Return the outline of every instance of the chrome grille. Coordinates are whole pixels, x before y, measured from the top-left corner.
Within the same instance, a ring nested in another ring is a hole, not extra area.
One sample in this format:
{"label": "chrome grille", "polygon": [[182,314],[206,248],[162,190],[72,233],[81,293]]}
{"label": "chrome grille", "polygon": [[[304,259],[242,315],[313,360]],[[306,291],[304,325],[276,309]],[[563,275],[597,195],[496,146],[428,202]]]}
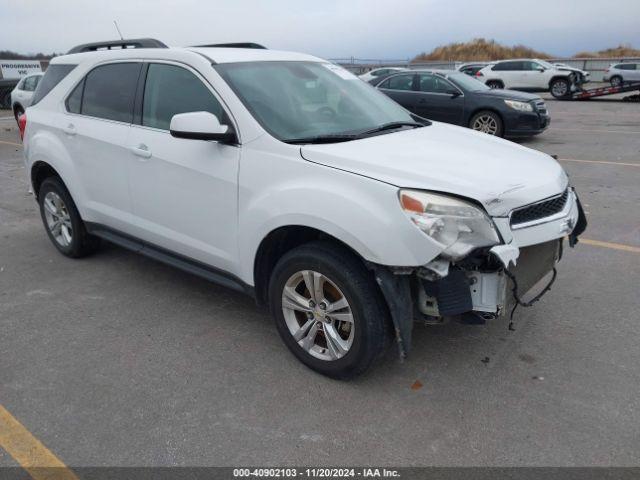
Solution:
{"label": "chrome grille", "polygon": [[545,218],[561,212],[564,208],[567,202],[569,194],[569,190],[567,188],[562,194],[527,206],[516,209],[511,213],[510,226],[516,226]]}
{"label": "chrome grille", "polygon": [[547,114],[547,110],[545,102],[542,100],[538,100],[536,101],[535,102],[535,107],[538,112],[542,114]]}

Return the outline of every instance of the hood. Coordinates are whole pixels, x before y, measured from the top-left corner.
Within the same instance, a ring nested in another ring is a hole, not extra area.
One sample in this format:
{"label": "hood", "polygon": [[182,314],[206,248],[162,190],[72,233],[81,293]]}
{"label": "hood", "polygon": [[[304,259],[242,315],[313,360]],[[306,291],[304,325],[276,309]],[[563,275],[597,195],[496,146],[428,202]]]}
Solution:
{"label": "hood", "polygon": [[539,96],[534,94],[512,90],[504,89],[489,89],[473,92],[476,94],[485,97],[501,98],[505,99],[523,101],[528,102],[533,101],[540,100]]}
{"label": "hood", "polygon": [[380,135],[359,140],[331,144],[305,145],[301,147],[301,155],[306,160],[368,177],[400,187],[444,192],[472,199],[481,203],[492,216],[506,216],[513,209],[560,193],[566,188],[568,181],[565,172],[556,160],[545,154],[508,141],[460,127],[434,122],[430,126]]}
{"label": "hood", "polygon": [[554,67],[558,70],[565,71],[570,71],[577,72],[581,74],[585,74],[586,72],[578,68],[566,66],[556,66]]}

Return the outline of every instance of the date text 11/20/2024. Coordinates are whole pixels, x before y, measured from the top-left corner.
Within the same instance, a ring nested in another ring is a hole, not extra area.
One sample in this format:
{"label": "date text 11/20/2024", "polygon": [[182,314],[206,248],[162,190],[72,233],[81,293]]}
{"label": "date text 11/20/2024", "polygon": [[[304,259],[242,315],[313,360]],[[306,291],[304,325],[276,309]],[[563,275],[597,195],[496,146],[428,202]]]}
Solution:
{"label": "date text 11/20/2024", "polygon": [[366,478],[399,478],[400,474],[396,469],[378,468],[282,468],[239,468],[233,470],[233,478],[247,477],[266,478],[275,478],[279,477],[284,478],[304,477],[311,478],[355,478],[359,477]]}

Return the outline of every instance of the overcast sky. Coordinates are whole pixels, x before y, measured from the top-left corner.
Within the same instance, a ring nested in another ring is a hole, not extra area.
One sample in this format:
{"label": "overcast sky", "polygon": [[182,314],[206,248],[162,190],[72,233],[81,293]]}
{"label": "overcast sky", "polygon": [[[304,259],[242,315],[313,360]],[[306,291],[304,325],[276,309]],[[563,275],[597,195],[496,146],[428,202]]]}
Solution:
{"label": "overcast sky", "polygon": [[582,50],[597,50],[627,42],[640,49],[640,0],[489,0],[314,0],[186,0],[179,2],[167,0],[0,0],[0,49],[9,49],[23,53],[65,51],[79,43],[117,38],[112,20],[116,18],[125,37],[155,37],[174,47],[210,42],[255,41],[272,48],[300,51],[328,58],[356,57],[378,59],[398,59],[409,58],[440,45],[480,37],[492,38],[507,45],[522,44],[559,56],[570,55]]}

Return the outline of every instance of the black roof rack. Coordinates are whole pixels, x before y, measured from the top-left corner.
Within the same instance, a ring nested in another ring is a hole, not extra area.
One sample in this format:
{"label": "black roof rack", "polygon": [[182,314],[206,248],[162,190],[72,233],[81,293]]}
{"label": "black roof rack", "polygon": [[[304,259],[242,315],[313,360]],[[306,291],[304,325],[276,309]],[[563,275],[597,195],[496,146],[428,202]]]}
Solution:
{"label": "black roof rack", "polygon": [[150,38],[141,38],[139,39],[125,39],[99,42],[95,42],[79,45],[74,47],[67,52],[69,54],[103,50],[141,48],[169,48],[164,43],[158,40]]}
{"label": "black roof rack", "polygon": [[256,43],[248,42],[239,42],[237,43],[228,43],[214,44],[200,45],[196,45],[193,47],[208,48],[214,47],[217,48],[233,48],[256,49],[268,49],[264,46]]}

